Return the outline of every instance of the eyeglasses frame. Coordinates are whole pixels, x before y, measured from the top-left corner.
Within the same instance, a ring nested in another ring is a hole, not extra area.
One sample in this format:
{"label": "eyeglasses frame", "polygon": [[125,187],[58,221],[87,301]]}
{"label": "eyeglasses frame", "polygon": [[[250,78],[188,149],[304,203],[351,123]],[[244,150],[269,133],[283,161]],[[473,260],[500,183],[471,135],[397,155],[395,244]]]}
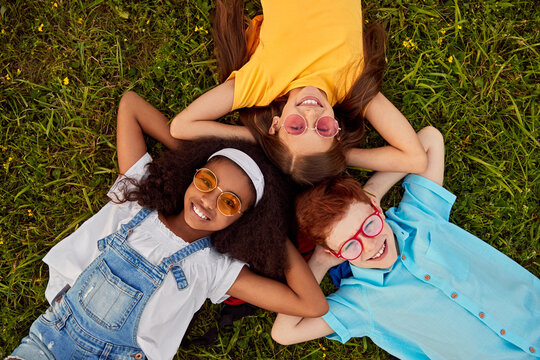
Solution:
{"label": "eyeglasses frame", "polygon": [[[282,123],[281,128],[284,128],[287,133],[292,136],[299,136],[303,135],[306,131],[307,130],[313,130],[321,137],[326,139],[330,139],[333,138],[338,135],[340,130],[339,123],[335,117],[329,116],[323,116],[319,117],[315,123],[315,127],[311,129],[308,125],[307,119],[305,119],[305,117],[300,114],[294,113],[296,114],[289,114],[283,121],[283,125]],[[299,134],[290,134],[284,126],[284,124],[287,118],[292,115],[297,115],[301,117],[303,119],[305,123],[305,127],[303,132]],[[337,130],[335,134],[331,136],[324,136],[318,131],[317,126],[317,125],[320,119],[324,118],[325,117],[331,117],[338,125],[338,126]]]}
{"label": "eyeglasses frame", "polygon": [[[242,208],[242,202],[239,196],[234,193],[230,191],[223,191],[218,185],[219,180],[215,173],[210,169],[206,168],[202,168],[196,169],[196,171],[193,177],[193,184],[198,191],[205,193],[209,193],[213,191],[217,188],[220,192],[220,194],[217,198],[216,201],[216,205],[218,210],[222,215],[227,216],[234,216],[237,214],[243,214],[241,210]],[[240,208],[236,213],[229,215],[222,212],[219,207],[218,203],[220,198],[224,193],[230,194],[237,198],[240,204]],[[195,177],[199,171],[204,170],[205,170],[211,173],[212,175],[216,180],[216,185],[212,188],[208,190],[203,190],[198,187],[195,181]]]}
{"label": "eyeglasses frame", "polygon": [[[365,237],[372,238],[378,236],[382,231],[384,227],[384,222],[381,216],[381,212],[376,206],[374,200],[370,197],[370,203],[374,209],[374,212],[365,218],[358,230],[354,235],[343,243],[337,253],[330,249],[329,250],[332,254],[338,258],[351,261],[351,260],[355,260],[360,257],[363,252],[363,248],[364,248],[362,240],[358,237],[360,233]],[[359,242],[362,249],[356,257],[349,259],[346,258],[341,255],[341,252],[344,246],[352,240]],[[364,225],[368,219],[374,215],[378,217],[381,221],[382,226],[380,230],[375,234],[370,236],[366,234],[363,230]]]}

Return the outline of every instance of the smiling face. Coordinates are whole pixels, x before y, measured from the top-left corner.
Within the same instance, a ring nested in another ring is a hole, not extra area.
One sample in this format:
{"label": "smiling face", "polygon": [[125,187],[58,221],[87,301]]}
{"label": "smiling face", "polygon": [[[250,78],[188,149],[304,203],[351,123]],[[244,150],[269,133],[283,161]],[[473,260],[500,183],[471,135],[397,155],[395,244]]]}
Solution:
{"label": "smiling face", "polygon": [[312,86],[296,88],[289,92],[287,101],[280,117],[274,116],[273,121],[268,133],[272,135],[277,133],[280,140],[289,150],[293,156],[309,155],[315,153],[328,151],[333,144],[335,137],[327,138],[320,136],[316,131],[306,130],[302,135],[292,135],[283,129],[283,123],[287,116],[294,114],[302,116],[307,122],[307,127],[313,129],[318,119],[325,116],[334,117],[334,112],[332,107],[328,101],[326,94],[319,89]]}
{"label": "smiling face", "polygon": [[[184,196],[184,205],[183,216],[187,225],[194,230],[201,232],[201,235],[209,235],[214,232],[224,229],[240,218],[241,213],[230,216],[223,215],[218,209],[217,204],[217,200],[221,192],[217,187],[213,190],[208,192],[199,191],[192,183],[188,188]],[[212,171],[216,176],[218,180],[217,186],[223,191],[234,193],[241,200],[241,212],[245,213],[254,204],[255,198],[255,191],[250,179],[240,167],[230,160],[225,158],[215,158],[204,166]]]}
{"label": "smiling face", "polygon": [[[381,232],[377,235],[373,237],[367,237],[360,233],[357,237],[361,242],[363,246],[363,250],[360,256],[356,259],[349,262],[357,267],[366,268],[387,268],[393,265],[397,258],[397,248],[394,239],[394,235],[389,225],[383,220],[383,227]],[[336,222],[326,239],[326,244],[333,252],[338,252],[342,245],[357,233],[359,229],[366,219],[375,211],[369,202],[354,201],[346,212],[342,219]],[[380,209],[377,209],[381,212],[380,216],[384,219],[384,215]]]}

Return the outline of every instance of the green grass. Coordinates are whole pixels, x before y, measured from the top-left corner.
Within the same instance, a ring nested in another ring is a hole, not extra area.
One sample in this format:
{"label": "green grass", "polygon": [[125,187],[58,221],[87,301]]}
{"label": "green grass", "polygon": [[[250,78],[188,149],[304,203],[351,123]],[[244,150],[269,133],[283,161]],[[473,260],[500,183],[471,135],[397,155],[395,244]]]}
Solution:
{"label": "green grass", "polygon": [[[118,1],[34,1],[0,2],[0,175],[2,183],[0,190],[0,357],[7,355],[27,332],[32,321],[47,308],[44,294],[49,272],[41,260],[48,250],[106,203],[105,193],[117,175],[114,138],[116,109],[121,94],[132,88],[171,117],[217,82],[209,23],[212,1],[141,1],[133,5]],[[363,3],[367,21],[383,21],[389,32],[388,66],[383,91],[417,129],[429,124],[441,129],[447,145],[446,187],[459,196],[450,219],[477,235],[538,276],[540,272],[538,163],[539,73],[539,33],[540,11],[533,1],[426,1],[415,3],[384,1]],[[324,339],[290,347],[279,346],[268,337],[274,315],[260,310],[257,316],[237,322],[232,329],[223,332],[218,346],[182,348],[177,358],[242,359],[352,359],[389,359],[389,355],[365,339],[356,339],[344,345]],[[196,325],[195,334],[201,334],[217,322],[216,306],[205,305],[206,316]],[[370,133],[365,142],[372,147],[382,142],[375,133]],[[400,189],[395,189],[384,205],[396,204]],[[260,6],[251,0],[246,6],[253,16]],[[369,174],[354,172],[363,181]],[[325,280],[325,291],[332,291],[331,285]]]}

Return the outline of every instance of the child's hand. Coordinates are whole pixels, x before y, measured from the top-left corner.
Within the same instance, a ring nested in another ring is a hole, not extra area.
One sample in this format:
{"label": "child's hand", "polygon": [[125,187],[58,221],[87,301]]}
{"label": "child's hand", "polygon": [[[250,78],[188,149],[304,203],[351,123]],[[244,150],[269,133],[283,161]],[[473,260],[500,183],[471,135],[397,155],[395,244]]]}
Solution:
{"label": "child's hand", "polygon": [[322,268],[326,270],[345,261],[345,260],[337,257],[331,254],[329,250],[321,246],[317,245],[312,256],[310,260],[310,267],[313,261],[313,265]]}

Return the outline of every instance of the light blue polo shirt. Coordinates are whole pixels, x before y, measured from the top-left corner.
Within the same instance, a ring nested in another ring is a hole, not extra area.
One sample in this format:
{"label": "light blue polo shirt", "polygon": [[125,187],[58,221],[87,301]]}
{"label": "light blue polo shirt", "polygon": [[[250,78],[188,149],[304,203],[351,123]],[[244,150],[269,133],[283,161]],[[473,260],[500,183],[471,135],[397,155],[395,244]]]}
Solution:
{"label": "light blue polo shirt", "polygon": [[386,220],[394,232],[402,253],[391,269],[367,269],[351,266],[353,276],[342,280],[339,290],[327,297],[331,309],[323,318],[335,332],[327,337],[344,343],[352,337],[368,336],[379,346],[400,359],[526,359],[540,356],[540,280],[511,259],[478,238],[448,221],[455,196],[434,182],[417,175],[408,175],[403,182],[405,193],[398,207],[386,211]]}

